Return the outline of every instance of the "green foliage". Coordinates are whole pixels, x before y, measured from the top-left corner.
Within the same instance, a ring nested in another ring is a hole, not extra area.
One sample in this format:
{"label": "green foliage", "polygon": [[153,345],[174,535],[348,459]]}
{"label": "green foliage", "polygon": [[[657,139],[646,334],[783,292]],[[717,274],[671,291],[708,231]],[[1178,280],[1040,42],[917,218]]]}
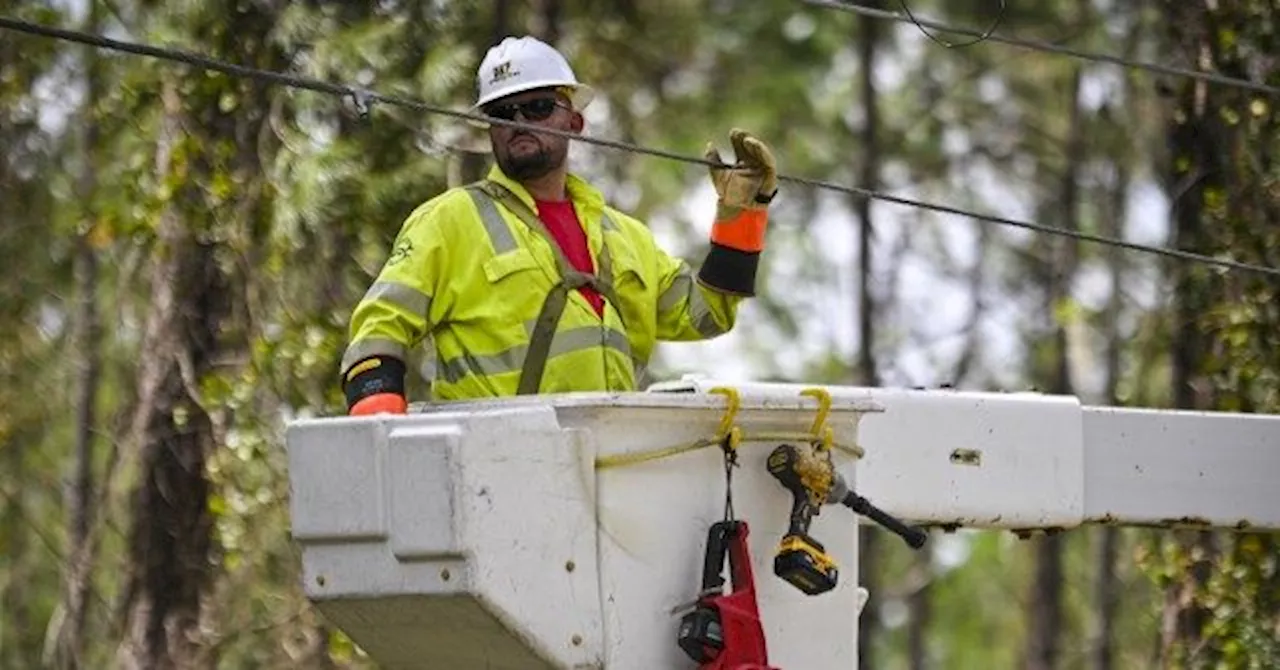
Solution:
{"label": "green foliage", "polygon": [[[1214,88],[1202,92],[1187,84],[1175,89],[1168,133],[1172,150],[1170,188],[1177,188],[1175,180],[1201,174],[1204,178],[1187,192],[1179,231],[1185,245],[1208,254],[1228,254],[1241,260],[1275,267],[1280,260],[1280,238],[1274,222],[1280,221],[1280,164],[1273,159],[1280,142],[1280,112],[1248,91]],[[1280,663],[1280,580],[1276,567],[1280,541],[1275,535],[1234,534],[1205,538],[1196,543],[1166,542],[1163,561],[1154,565],[1157,577],[1173,592],[1183,595],[1177,610],[1180,622],[1190,622],[1175,639],[1165,639],[1169,667],[1250,669],[1272,667]],[[1280,412],[1280,305],[1273,280],[1242,273],[1223,273],[1197,269],[1176,274],[1179,300],[1193,315],[1176,344],[1196,353],[1181,382],[1200,408],[1252,412]],[[1182,11],[1169,26],[1169,41],[1185,54],[1191,49],[1205,49],[1219,72],[1280,85],[1280,67],[1263,55],[1280,50],[1275,12],[1259,3],[1231,3],[1203,11]],[[1204,559],[1213,561],[1213,571],[1204,579],[1190,568]]]}
{"label": "green foliage", "polygon": [[[48,633],[57,629],[66,546],[62,484],[73,449],[72,392],[79,354],[68,344],[75,297],[70,269],[75,234],[89,234],[103,267],[96,296],[106,322],[95,473],[103,482],[86,667],[109,667],[123,632],[116,607],[128,572],[129,491],[140,478],[129,433],[155,267],[172,252],[162,237],[162,216],[179,210],[228,276],[224,358],[212,361],[196,385],[223,438],[206,465],[215,538],[213,583],[203,605],[205,642],[220,667],[370,667],[366,658],[303,599],[289,528],[284,426],[292,417],[340,413],[343,403],[336,377],[349,314],[412,208],[446,188],[449,153],[484,139],[457,121],[382,104],[362,119],[347,99],[261,85],[143,58],[103,55],[102,97],[82,103],[72,94],[86,77],[79,47],[5,33],[0,52],[0,262],[8,276],[0,291],[0,597],[0,667],[39,667]],[[748,127],[772,143],[785,172],[856,185],[865,156],[857,17],[787,1],[560,2],[559,44],[600,95],[588,131],[697,156],[709,140],[725,151],[730,127]],[[1171,170],[1186,176],[1205,156],[1159,154],[1164,130],[1149,120],[1173,104],[1139,76],[990,44],[943,50],[906,25],[881,23],[876,44],[881,182],[888,191],[1060,224],[1062,182],[1069,170],[1070,84],[1078,66],[1098,99],[1083,107],[1077,227],[1098,234],[1125,217],[1110,204],[1116,194]],[[461,109],[471,102],[474,68],[492,37],[542,24],[536,5],[431,1],[336,3],[154,2],[109,2],[111,32]],[[881,359],[889,380],[949,381],[956,359],[930,324],[940,303],[918,297],[942,285],[974,305],[999,305],[1015,348],[979,352],[969,386],[1044,384],[1060,353],[1052,333],[1061,326],[1100,347],[1113,318],[1099,302],[1070,289],[1048,303],[1042,294],[1048,261],[1061,247],[1022,233],[994,233],[965,261],[973,225],[877,205],[874,278]],[[740,323],[741,362],[754,378],[838,383],[848,379],[854,274],[845,223],[852,201],[785,184],[774,214],[759,295]],[[937,668],[1001,668],[1018,666],[1026,627],[1023,590],[1033,570],[1027,546],[1007,533],[941,534],[927,563],[891,542],[882,566],[884,635],[871,641],[885,668],[905,667],[906,600],[927,585],[934,611],[926,646]],[[1280,128],[1274,100],[1214,90],[1212,116],[1227,138],[1220,159],[1226,175],[1203,188],[1201,250],[1274,266],[1280,263]],[[1215,408],[1253,411],[1280,410],[1280,300],[1273,283],[1245,275],[1197,269],[1182,287],[1205,298],[1198,324],[1215,344],[1197,372],[1213,383]],[[1221,541],[1214,571],[1195,601],[1212,613],[1203,632],[1218,668],[1275,667],[1279,584],[1274,537],[1234,534]],[[688,197],[707,185],[704,168],[579,145],[574,164],[694,262],[704,247],[710,211],[688,211]],[[1110,52],[1173,51],[1127,3],[1062,2],[1011,4],[1001,31]],[[1178,583],[1189,567],[1189,553],[1136,532],[1124,534],[1120,567],[1121,613],[1114,635],[1118,667],[1149,667],[1161,596],[1139,568],[1154,572],[1157,586]],[[1146,404],[1167,403],[1172,318],[1135,287],[1123,286],[1121,398]],[[1256,2],[1219,10],[1213,44],[1221,71],[1244,77],[1256,53],[1277,53],[1275,18]],[[1062,668],[1084,668],[1095,604],[1085,585],[1095,571],[1088,535],[1070,534],[1065,548],[1066,592]],[[969,25],[986,25],[992,3],[912,3],[918,13]],[[55,24],[70,20],[44,3],[0,1],[0,14]],[[167,103],[189,123],[168,155],[158,150]],[[1110,262],[1098,246],[1079,248],[1079,274],[1097,273]],[[79,127],[92,124],[100,139],[91,156],[77,149]],[[87,168],[99,186],[81,202],[76,179]],[[926,361],[922,380],[905,372],[907,358]],[[1125,256],[1122,268],[1140,274],[1151,266]],[[1077,389],[1084,397],[1101,394],[1086,378]],[[241,32],[250,4],[260,24]],[[164,81],[177,81],[175,96],[165,100]]]}

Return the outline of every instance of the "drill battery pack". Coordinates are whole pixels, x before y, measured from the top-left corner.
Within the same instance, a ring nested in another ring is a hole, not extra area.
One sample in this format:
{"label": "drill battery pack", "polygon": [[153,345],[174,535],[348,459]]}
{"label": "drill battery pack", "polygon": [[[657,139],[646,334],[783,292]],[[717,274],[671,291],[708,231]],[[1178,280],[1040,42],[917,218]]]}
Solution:
{"label": "drill battery pack", "polygon": [[805,534],[795,533],[783,537],[774,561],[774,571],[776,575],[809,595],[817,595],[832,590],[838,583],[839,570],[834,561],[825,551],[825,547],[821,543]]}

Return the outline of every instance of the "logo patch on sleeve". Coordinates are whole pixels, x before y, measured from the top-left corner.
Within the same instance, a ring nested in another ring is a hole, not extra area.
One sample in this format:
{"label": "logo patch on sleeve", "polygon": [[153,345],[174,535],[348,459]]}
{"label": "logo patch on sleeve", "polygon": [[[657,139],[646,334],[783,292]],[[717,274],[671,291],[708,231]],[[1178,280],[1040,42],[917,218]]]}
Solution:
{"label": "logo patch on sleeve", "polygon": [[413,243],[410,240],[406,239],[398,242],[393,249],[387,261],[387,266],[393,266],[407,259],[414,249]]}

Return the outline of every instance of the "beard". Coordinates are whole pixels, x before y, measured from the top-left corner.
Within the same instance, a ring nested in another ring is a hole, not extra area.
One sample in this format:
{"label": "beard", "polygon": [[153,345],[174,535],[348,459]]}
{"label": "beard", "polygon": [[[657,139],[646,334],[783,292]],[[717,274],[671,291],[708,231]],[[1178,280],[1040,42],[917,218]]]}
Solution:
{"label": "beard", "polygon": [[501,170],[509,177],[517,181],[524,181],[541,177],[560,167],[565,160],[567,147],[549,148],[538,138],[532,140],[538,144],[537,150],[515,156],[509,148],[503,151],[495,152],[495,158]]}

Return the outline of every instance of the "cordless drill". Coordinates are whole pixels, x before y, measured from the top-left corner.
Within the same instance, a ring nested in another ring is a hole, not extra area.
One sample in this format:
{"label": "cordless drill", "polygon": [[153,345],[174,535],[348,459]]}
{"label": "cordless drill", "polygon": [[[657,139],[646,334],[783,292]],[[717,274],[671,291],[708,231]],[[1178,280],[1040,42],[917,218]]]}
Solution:
{"label": "cordless drill", "polygon": [[918,528],[909,526],[882,510],[851,490],[832,464],[829,451],[815,447],[803,448],[784,443],[773,450],[766,461],[768,470],[793,496],[789,528],[780,545],[774,564],[774,573],[810,596],[832,590],[838,582],[838,570],[832,557],[827,554],[823,545],[807,534],[812,519],[826,503],[839,504],[867,517],[900,536],[913,549],[920,549],[927,542],[927,534]]}
{"label": "cordless drill", "polygon": [[826,500],[834,479],[834,469],[828,454],[815,454],[813,450],[801,449],[789,444],[783,444],[773,450],[767,460],[767,470],[794,496],[788,530],[781,542],[773,564],[775,574],[808,595],[817,595],[833,589],[837,585],[839,569],[822,544],[808,534],[812,519]]}

